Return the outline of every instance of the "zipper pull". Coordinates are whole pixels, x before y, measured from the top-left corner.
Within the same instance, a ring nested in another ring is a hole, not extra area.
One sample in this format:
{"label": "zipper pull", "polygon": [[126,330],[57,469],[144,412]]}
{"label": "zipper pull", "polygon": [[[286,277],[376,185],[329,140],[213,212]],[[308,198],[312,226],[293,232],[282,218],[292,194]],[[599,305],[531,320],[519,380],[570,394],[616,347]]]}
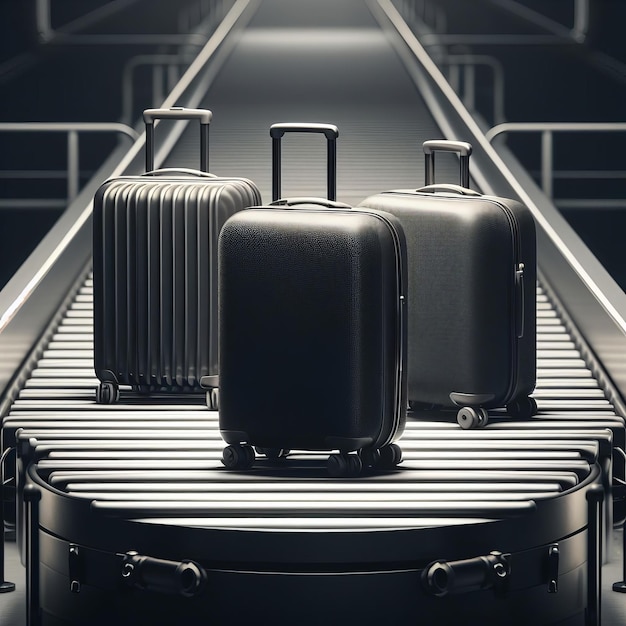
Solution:
{"label": "zipper pull", "polygon": [[515,286],[516,308],[515,314],[516,316],[516,330],[517,338],[523,337],[524,333],[524,317],[525,301],[524,278],[524,263],[518,263],[515,269]]}

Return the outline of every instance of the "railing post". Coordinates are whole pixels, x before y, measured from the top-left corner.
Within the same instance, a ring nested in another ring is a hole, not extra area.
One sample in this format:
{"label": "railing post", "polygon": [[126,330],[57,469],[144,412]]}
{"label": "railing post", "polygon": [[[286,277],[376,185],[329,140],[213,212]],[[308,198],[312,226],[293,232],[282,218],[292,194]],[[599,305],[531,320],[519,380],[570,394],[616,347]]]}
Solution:
{"label": "railing post", "polygon": [[159,64],[155,64],[152,69],[152,101],[154,104],[154,106],[160,106],[164,98],[163,86],[163,66]]}
{"label": "railing post", "polygon": [[542,156],[541,161],[541,178],[542,188],[546,195],[551,198],[553,194],[553,183],[552,179],[553,167],[553,139],[551,130],[543,130],[541,138],[541,152]]}
{"label": "railing post", "polygon": [[587,586],[587,606],[585,614],[585,626],[601,626],[601,592],[602,588],[601,581],[602,551],[602,507],[604,499],[604,488],[600,485],[596,484],[588,490],[586,494],[588,513],[587,536],[587,555],[588,559]]}
{"label": "railing post", "polygon": [[179,75],[178,67],[174,62],[170,62],[167,67],[167,89],[169,93],[178,81]]}
{"label": "railing post", "polygon": [[475,109],[475,65],[469,63],[464,66],[464,84],[463,101],[467,108],[471,110]]}
{"label": "railing post", "polygon": [[458,63],[451,63],[449,69],[449,83],[453,90],[458,94],[460,91],[460,67]]}
{"label": "railing post", "polygon": [[572,31],[572,36],[579,42],[583,42],[585,39],[587,34],[589,23],[589,0],[574,0],[574,23]]}
{"label": "railing post", "polygon": [[79,145],[78,132],[75,130],[69,130],[67,137],[67,197],[70,202],[78,195],[79,187],[79,178],[80,174],[79,169]]}
{"label": "railing post", "polygon": [[497,125],[505,120],[504,106],[505,108],[505,96],[504,73],[502,65],[496,60],[493,65],[494,95],[494,121]]}
{"label": "railing post", "polygon": [[26,504],[26,573],[27,577],[26,592],[26,626],[39,626],[41,622],[40,607],[40,584],[39,569],[40,565],[39,544],[39,503],[41,499],[41,491],[33,485],[24,486],[23,497]]}
{"label": "railing post", "polygon": [[37,0],[36,5],[36,28],[40,41],[46,42],[51,38],[52,32],[50,10],[50,0]]}
{"label": "railing post", "polygon": [[0,517],[1,528],[0,531],[0,540],[2,543],[0,546],[0,593],[10,592],[15,590],[15,583],[7,581],[5,578],[5,523],[4,518],[5,496],[5,473],[4,469],[6,460],[11,452],[11,448],[7,448],[0,458],[0,506],[2,506]]}

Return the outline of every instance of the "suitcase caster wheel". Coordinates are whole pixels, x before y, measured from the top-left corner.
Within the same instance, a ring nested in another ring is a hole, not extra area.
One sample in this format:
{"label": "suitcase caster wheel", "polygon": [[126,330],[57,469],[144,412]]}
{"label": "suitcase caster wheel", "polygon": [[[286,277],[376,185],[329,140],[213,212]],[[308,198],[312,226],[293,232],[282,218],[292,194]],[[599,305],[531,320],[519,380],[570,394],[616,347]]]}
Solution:
{"label": "suitcase caster wheel", "polygon": [[102,382],[96,390],[96,402],[99,404],[112,404],[116,403],[119,399],[119,388],[114,383],[110,382]]}
{"label": "suitcase caster wheel", "polygon": [[487,410],[483,408],[463,407],[457,412],[457,423],[464,429],[483,428],[488,424],[489,418]]}
{"label": "suitcase caster wheel", "polygon": [[333,477],[356,477],[360,475],[363,467],[360,457],[355,454],[349,454],[342,453],[338,454],[334,454],[329,457],[327,464],[328,473]]}
{"label": "suitcase caster wheel", "polygon": [[381,456],[380,451],[374,448],[363,448],[358,451],[358,456],[360,457],[362,466],[364,469],[369,468],[375,468],[379,465]]}
{"label": "suitcase caster wheel", "polygon": [[255,459],[255,454],[252,446],[230,445],[223,450],[222,458],[222,462],[227,469],[250,469],[254,463]]}
{"label": "suitcase caster wheel", "polygon": [[219,388],[213,388],[206,391],[206,404],[209,410],[213,411],[217,411],[219,408]]}
{"label": "suitcase caster wheel", "polygon": [[402,449],[396,444],[390,444],[379,449],[379,459],[377,467],[383,469],[394,469],[402,460]]}
{"label": "suitcase caster wheel", "polygon": [[277,460],[285,457],[289,454],[290,450],[281,448],[270,448],[256,447],[256,452],[265,456],[271,460]]}
{"label": "suitcase caster wheel", "polygon": [[506,405],[507,412],[510,416],[523,419],[527,419],[535,415],[538,409],[536,400],[531,397],[521,397]]}

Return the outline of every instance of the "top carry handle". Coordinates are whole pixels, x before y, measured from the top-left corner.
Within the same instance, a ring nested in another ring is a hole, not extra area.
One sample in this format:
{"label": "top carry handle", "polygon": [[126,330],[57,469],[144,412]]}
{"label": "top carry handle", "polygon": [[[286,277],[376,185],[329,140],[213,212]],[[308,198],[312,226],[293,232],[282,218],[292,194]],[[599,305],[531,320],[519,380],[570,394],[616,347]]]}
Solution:
{"label": "top carry handle", "polygon": [[452,152],[458,153],[460,157],[460,186],[464,188],[469,188],[470,183],[469,170],[469,158],[472,152],[472,145],[466,142],[447,140],[431,140],[423,142],[423,148],[425,156],[425,185],[433,185],[435,181],[435,152],[439,151]]}
{"label": "top carry handle", "polygon": [[143,117],[146,127],[146,171],[149,172],[154,169],[154,121],[158,119],[193,120],[198,120],[200,124],[200,169],[204,172],[208,172],[209,168],[209,127],[212,117],[212,111],[205,109],[193,109],[181,107],[173,107],[168,109],[146,109],[143,113]]}
{"label": "top carry handle", "polygon": [[280,199],[281,181],[281,139],[286,132],[303,132],[324,134],[327,139],[327,192],[328,200],[336,201],[336,181],[337,177],[336,142],[339,132],[337,127],[333,125],[312,123],[308,124],[296,123],[278,123],[270,126],[270,135],[272,139],[272,201]]}

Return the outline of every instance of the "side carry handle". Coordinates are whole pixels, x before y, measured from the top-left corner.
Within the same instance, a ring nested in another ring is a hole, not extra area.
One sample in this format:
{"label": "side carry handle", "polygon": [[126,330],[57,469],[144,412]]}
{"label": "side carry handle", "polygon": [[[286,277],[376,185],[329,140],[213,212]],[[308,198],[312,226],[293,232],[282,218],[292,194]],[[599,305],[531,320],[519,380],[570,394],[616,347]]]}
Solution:
{"label": "side carry handle", "polygon": [[337,177],[336,142],[339,132],[335,125],[310,123],[277,123],[270,126],[270,135],[272,139],[272,201],[279,200],[281,193],[281,139],[286,132],[301,132],[325,134],[327,141],[327,198],[332,201],[336,201],[336,181]]}
{"label": "side carry handle", "polygon": [[209,127],[212,117],[212,111],[205,109],[195,109],[180,107],[172,107],[168,109],[146,109],[143,113],[143,117],[146,127],[146,172],[154,171],[154,122],[158,119],[193,120],[198,120],[200,124],[200,169],[204,172],[208,172],[209,168]]}
{"label": "side carry handle", "polygon": [[423,149],[425,156],[425,185],[427,186],[435,184],[435,152],[454,152],[459,154],[460,158],[460,187],[469,188],[470,181],[469,172],[469,159],[472,152],[472,145],[466,142],[447,140],[430,140],[423,143]]}

